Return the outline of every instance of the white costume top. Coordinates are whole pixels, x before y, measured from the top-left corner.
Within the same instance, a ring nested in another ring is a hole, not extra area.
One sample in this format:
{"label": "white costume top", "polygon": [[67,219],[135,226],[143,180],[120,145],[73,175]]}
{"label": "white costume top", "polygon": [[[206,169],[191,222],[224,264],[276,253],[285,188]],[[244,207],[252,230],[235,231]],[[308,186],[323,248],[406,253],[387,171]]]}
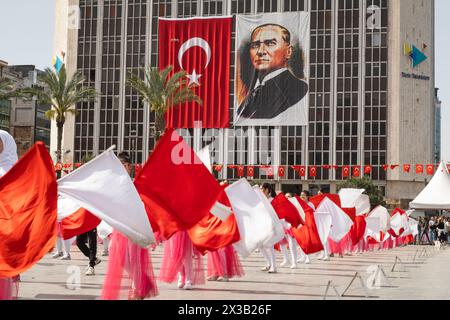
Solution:
{"label": "white costume top", "polygon": [[0,139],[3,143],[3,150],[0,154],[0,177],[10,170],[18,160],[17,151],[17,146],[15,142],[13,137],[6,131],[0,129]]}

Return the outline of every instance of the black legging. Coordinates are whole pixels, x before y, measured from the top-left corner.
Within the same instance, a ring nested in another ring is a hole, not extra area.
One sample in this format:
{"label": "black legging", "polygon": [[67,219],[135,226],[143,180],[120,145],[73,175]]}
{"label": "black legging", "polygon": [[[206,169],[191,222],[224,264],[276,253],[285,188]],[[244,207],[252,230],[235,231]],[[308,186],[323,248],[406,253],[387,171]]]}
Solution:
{"label": "black legging", "polygon": [[[77,235],[76,241],[77,245],[80,250],[85,256],[89,258],[89,266],[94,268],[97,257],[96,258],[97,250],[97,232],[96,228],[92,230],[78,236]],[[85,245],[87,240],[89,244],[89,247]]]}

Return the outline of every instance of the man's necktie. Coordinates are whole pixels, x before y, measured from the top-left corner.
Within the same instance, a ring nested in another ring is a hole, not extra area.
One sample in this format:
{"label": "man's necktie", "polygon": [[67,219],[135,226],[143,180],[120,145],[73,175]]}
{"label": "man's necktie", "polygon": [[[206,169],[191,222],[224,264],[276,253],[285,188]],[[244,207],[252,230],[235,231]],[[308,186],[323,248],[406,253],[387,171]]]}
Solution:
{"label": "man's necktie", "polygon": [[251,90],[242,106],[241,110],[241,114],[242,116],[247,118],[251,118],[252,116],[257,110],[258,104],[254,102],[257,101],[257,97],[261,90],[263,86],[259,84],[259,86]]}

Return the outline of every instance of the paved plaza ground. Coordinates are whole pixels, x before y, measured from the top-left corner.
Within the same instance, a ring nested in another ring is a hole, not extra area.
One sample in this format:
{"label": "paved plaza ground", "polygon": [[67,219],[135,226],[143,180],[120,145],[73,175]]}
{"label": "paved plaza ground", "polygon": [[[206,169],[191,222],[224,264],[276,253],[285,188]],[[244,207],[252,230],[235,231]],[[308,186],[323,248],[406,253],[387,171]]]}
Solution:
{"label": "paved plaza ground", "polygon": [[[450,299],[450,250],[427,246],[408,246],[386,251],[375,251],[356,256],[336,257],[327,262],[318,260],[314,255],[310,265],[300,264],[298,269],[279,268],[277,274],[269,274],[260,270],[265,263],[260,253],[255,253],[242,262],[246,275],[241,278],[233,279],[228,282],[209,282],[190,291],[177,289],[176,284],[165,284],[158,282],[160,295],[153,299],[178,300],[176,299],[197,300],[211,299],[216,300],[322,300],[327,292],[326,299],[335,300],[339,293],[341,300],[356,299],[412,299],[416,300],[431,299]],[[66,261],[51,258],[50,253],[30,270],[21,276],[19,299],[99,299],[107,265],[107,257],[99,257],[103,260],[96,268],[96,275],[90,277],[83,275],[88,261],[74,245],[72,249],[72,260]],[[162,249],[160,245],[152,254],[155,273],[158,274],[162,256]],[[81,283],[80,288],[73,287],[79,273],[81,273]],[[282,259],[278,253],[278,264]],[[352,285],[346,290],[353,279]]]}

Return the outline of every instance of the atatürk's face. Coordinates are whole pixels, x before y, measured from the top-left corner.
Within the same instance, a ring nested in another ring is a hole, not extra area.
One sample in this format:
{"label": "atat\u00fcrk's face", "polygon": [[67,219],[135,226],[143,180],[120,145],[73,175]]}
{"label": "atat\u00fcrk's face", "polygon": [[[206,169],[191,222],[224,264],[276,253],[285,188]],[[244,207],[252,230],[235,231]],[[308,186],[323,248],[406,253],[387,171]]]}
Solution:
{"label": "atat\u00fcrk's face", "polygon": [[287,67],[290,58],[292,54],[292,48],[282,37],[282,32],[280,28],[276,26],[265,26],[256,30],[253,34],[250,46],[250,57],[253,65],[256,70],[266,74],[281,68]]}

